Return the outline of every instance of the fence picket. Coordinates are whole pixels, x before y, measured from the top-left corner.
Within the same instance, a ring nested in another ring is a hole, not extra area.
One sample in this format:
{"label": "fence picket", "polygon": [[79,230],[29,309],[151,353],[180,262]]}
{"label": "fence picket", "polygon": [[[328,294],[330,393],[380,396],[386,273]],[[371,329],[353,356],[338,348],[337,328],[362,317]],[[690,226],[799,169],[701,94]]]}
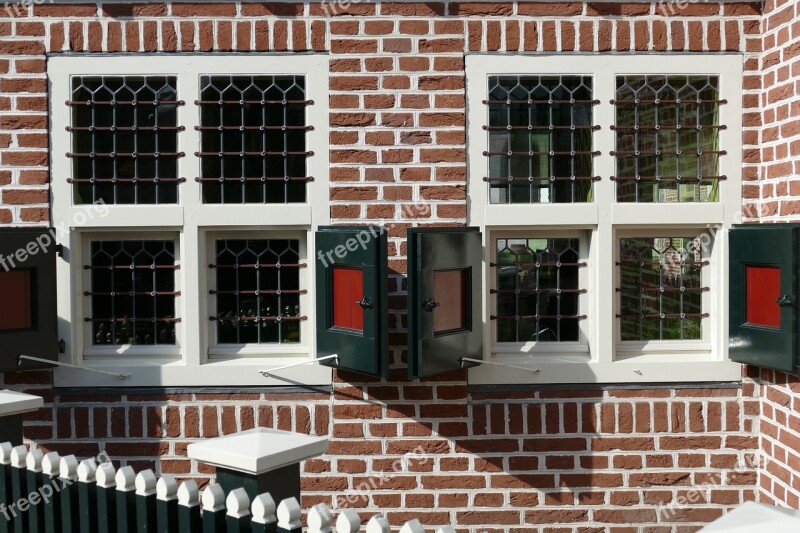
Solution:
{"label": "fence picket", "polygon": [[195,481],[191,480],[187,480],[181,484],[177,492],[178,504],[179,533],[196,533],[200,531],[202,526],[200,511],[200,506],[199,489]]}
{"label": "fence picket", "polygon": [[203,533],[216,533],[224,531],[226,524],[225,494],[222,488],[219,484],[210,484],[203,492],[202,497],[203,509],[202,513]]}
{"label": "fence picket", "polygon": [[226,514],[227,533],[249,533],[251,518],[249,509],[250,507],[250,500],[244,488],[236,488],[230,492],[226,500],[227,516]]}
{"label": "fence picket", "polygon": [[15,515],[14,526],[15,533],[28,533],[28,518],[25,512],[27,508],[25,496],[26,496],[26,478],[25,471],[27,467],[26,463],[27,449],[24,445],[20,445],[13,448],[11,452],[11,477],[12,497],[11,512]]}
{"label": "fence picket", "polygon": [[309,512],[307,517],[308,533],[332,533],[332,527],[333,521],[331,512],[323,502],[312,507]]}
{"label": "fence picket", "polygon": [[295,498],[289,498],[283,500],[278,507],[277,514],[278,522],[277,529],[279,533],[302,533],[302,529],[301,516],[302,512],[299,503]]}
{"label": "fence picket", "polygon": [[61,458],[59,466],[59,477],[58,481],[61,486],[60,496],[61,516],[61,527],[63,533],[78,533],[80,524],[79,521],[79,499],[76,485],[78,461],[74,455],[71,455]]}
{"label": "fence picket", "polygon": [[361,520],[359,515],[354,509],[344,509],[339,515],[336,521],[336,533],[359,533],[361,526]]}
{"label": "fence picket", "polygon": [[136,513],[137,533],[143,533],[152,532],[154,523],[156,525],[156,477],[152,470],[148,469],[139,473],[135,478],[136,494]]}
{"label": "fence picket", "polygon": [[44,509],[47,500],[43,499],[46,491],[52,495],[52,486],[48,490],[43,482],[42,467],[42,462],[44,455],[39,449],[31,449],[26,458],[26,462],[27,494],[35,494],[31,499],[32,506],[29,512],[29,529],[30,533],[45,533],[44,524]]}
{"label": "fence picket", "polygon": [[136,509],[135,480],[136,476],[134,470],[129,466],[125,466],[118,470],[115,477],[116,487],[116,497],[117,533],[136,533]]}
{"label": "fence picket", "polygon": [[366,529],[366,533],[391,533],[391,528],[389,523],[385,516],[381,515],[375,515],[368,521]]}
{"label": "fence picket", "polygon": [[42,462],[43,480],[53,486],[55,492],[49,502],[44,505],[44,532],[50,532],[60,531],[61,515],[61,497],[60,492],[62,488],[62,484],[59,479],[60,463],[60,455],[56,452],[49,452],[43,456]]}
{"label": "fence picket", "polygon": [[11,452],[14,446],[9,442],[3,442],[0,446],[0,504],[3,505],[2,509],[3,517],[0,521],[0,533],[8,533],[13,530],[13,525],[10,519],[11,517],[9,513],[8,508],[11,502],[11,479],[10,475],[11,465]]}
{"label": "fence picket", "polygon": [[80,462],[77,470],[78,478],[78,491],[80,508],[79,512],[80,524],[80,533],[97,533],[97,522],[98,518],[97,513],[96,484],[95,486],[97,466],[94,459],[87,459]]}
{"label": "fence picket", "polygon": [[[302,510],[296,498],[286,498],[276,507],[273,497],[268,493],[260,494],[251,502],[246,489],[242,487],[235,488],[226,495],[222,486],[216,483],[210,485],[202,492],[202,508],[199,488],[194,480],[187,480],[179,486],[172,475],[164,475],[158,480],[152,470],[145,470],[137,475],[129,465],[116,470],[111,463],[97,464],[93,458],[79,462],[73,454],[62,458],[56,451],[44,454],[38,449],[12,445],[0,442],[0,512],[7,520],[0,519],[0,533],[200,533],[303,533],[301,518]],[[343,509],[334,523],[332,511],[322,502],[308,510],[308,533],[360,533],[362,519],[354,509]],[[392,533],[389,523],[385,516],[375,515],[366,524],[366,533]],[[425,529],[418,519],[407,521],[400,529],[400,533],[425,533]],[[456,533],[452,525],[438,527],[435,533]]]}
{"label": "fence picket", "polygon": [[251,525],[251,533],[276,533],[277,529],[276,505],[271,495],[266,493],[257,496],[254,500],[251,506],[251,512],[252,516]]}
{"label": "fence picket", "polygon": [[400,528],[400,533],[425,533],[424,528],[418,519],[414,519],[407,522]]}
{"label": "fence picket", "polygon": [[108,462],[99,464],[96,474],[96,493],[98,528],[98,533],[111,533],[115,532],[116,520],[116,505],[115,498],[116,488],[115,475],[116,473],[112,463]]}
{"label": "fence picket", "polygon": [[173,476],[169,475],[163,475],[157,482],[156,489],[157,533],[173,533],[177,530],[178,524],[178,504],[177,497],[178,485]]}

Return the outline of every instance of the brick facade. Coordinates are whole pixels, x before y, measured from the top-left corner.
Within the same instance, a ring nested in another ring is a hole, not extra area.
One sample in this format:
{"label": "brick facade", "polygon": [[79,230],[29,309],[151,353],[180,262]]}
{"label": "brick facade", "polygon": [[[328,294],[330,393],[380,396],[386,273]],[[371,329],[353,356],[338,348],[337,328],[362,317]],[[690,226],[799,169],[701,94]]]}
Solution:
{"label": "brick facade", "polygon": [[[732,505],[758,497],[798,508],[796,420],[791,414],[797,384],[770,373],[746,379],[741,387],[491,391],[467,387],[465,372],[421,384],[405,382],[405,231],[412,224],[460,225],[467,221],[464,52],[741,52],[745,54],[743,169],[746,217],[765,220],[800,213],[799,203],[776,197],[800,197],[793,182],[792,154],[798,152],[796,56],[799,27],[796,3],[767,3],[764,19],[758,3],[710,3],[362,2],[343,5],[295,2],[170,4],[43,4],[11,6],[0,18],[0,224],[40,224],[48,222],[47,90],[45,53],[104,52],[314,51],[330,53],[331,214],[336,223],[373,221],[390,227],[390,343],[392,369],[388,381],[369,381],[339,372],[332,392],[308,393],[270,390],[219,392],[185,390],[170,395],[158,390],[100,394],[52,391],[50,373],[7,374],[5,386],[43,394],[47,407],[26,418],[26,437],[44,447],[88,457],[103,449],[116,461],[201,480],[211,475],[184,457],[187,442],[258,425],[331,436],[330,454],[304,464],[304,503],[334,503],[335,495],[357,495],[359,485],[371,487],[366,497],[354,497],[348,505],[385,510],[394,525],[418,516],[424,523],[485,530],[578,531],[694,531]],[[404,455],[421,447],[423,459],[408,458],[399,473],[381,479]],[[759,445],[765,456],[759,469],[752,456]],[[657,516],[660,504],[675,505]]]}
{"label": "brick facade", "polygon": [[[798,221],[800,213],[800,182],[797,177],[800,170],[800,72],[800,3],[795,0],[783,2],[768,1],[764,5],[762,71],[760,102],[762,108],[763,124],[760,135],[761,178],[758,193],[760,200],[759,220],[766,222]],[[800,505],[800,420],[797,415],[800,404],[800,385],[797,377],[771,371],[750,369],[757,383],[761,400],[760,425],[760,451],[768,466],[759,471],[759,500],[798,509]]]}

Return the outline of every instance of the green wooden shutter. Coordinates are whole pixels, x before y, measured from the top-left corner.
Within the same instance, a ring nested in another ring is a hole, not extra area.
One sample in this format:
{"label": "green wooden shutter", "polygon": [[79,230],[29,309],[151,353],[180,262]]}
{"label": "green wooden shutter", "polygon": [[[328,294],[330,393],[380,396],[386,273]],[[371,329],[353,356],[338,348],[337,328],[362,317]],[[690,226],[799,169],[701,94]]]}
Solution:
{"label": "green wooden shutter", "polygon": [[792,372],[798,371],[797,320],[797,306],[798,244],[800,240],[800,224],[747,224],[734,226],[730,233],[730,336],[729,352],[731,360],[756,366]]}
{"label": "green wooden shutter", "polygon": [[332,359],[321,363],[338,368],[375,376],[385,376],[387,368],[387,247],[387,233],[384,227],[358,227],[330,226],[320,227],[316,235],[317,299],[317,357],[338,354],[338,366]]}
{"label": "green wooden shutter", "polygon": [[4,348],[0,353],[0,371],[48,368],[47,364],[24,360],[18,365],[18,355],[24,355],[53,360],[58,358],[56,292],[56,249],[55,232],[46,228],[37,229],[3,228],[0,232],[0,293],[2,297],[2,308],[0,312],[0,342]]}
{"label": "green wooden shutter", "polygon": [[482,274],[482,236],[477,228],[413,228],[408,231],[409,297],[408,317],[409,323],[409,379],[427,377],[476,365],[462,361],[463,357],[483,359]]}

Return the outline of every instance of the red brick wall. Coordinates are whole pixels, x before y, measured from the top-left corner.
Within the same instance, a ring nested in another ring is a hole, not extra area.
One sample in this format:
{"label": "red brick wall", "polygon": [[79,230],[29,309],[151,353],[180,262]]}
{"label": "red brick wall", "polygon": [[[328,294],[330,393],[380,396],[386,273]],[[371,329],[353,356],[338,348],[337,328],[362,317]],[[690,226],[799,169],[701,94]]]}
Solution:
{"label": "red brick wall", "polygon": [[[764,222],[799,221],[800,214],[800,91],[800,3],[795,0],[782,1],[768,0],[764,5],[763,34],[763,53],[759,61],[762,70],[760,99],[763,121],[759,137],[760,157],[762,162],[758,193],[760,197],[760,219]],[[800,419],[797,414],[800,409],[800,384],[797,377],[777,372],[749,369],[757,381],[760,400],[760,451],[767,464],[759,474],[759,500],[800,509]]]}
{"label": "red brick wall", "polygon": [[[732,505],[755,497],[756,474],[748,455],[757,448],[758,401],[750,381],[743,388],[469,392],[464,373],[421,384],[405,383],[405,229],[412,224],[463,224],[466,219],[465,107],[463,57],[467,51],[509,52],[740,51],[747,53],[744,120],[745,194],[752,205],[760,201],[761,89],[761,19],[757,3],[668,4],[457,2],[361,2],[327,18],[320,3],[78,5],[38,4],[0,17],[0,223],[41,223],[47,220],[47,113],[45,52],[196,51],[331,51],[331,213],[338,223],[370,220],[389,225],[392,274],[390,314],[392,372],[387,382],[364,382],[356,376],[340,375],[332,394],[281,394],[265,390],[250,394],[162,393],[54,396],[47,373],[5,376],[7,386],[41,392],[47,407],[27,417],[26,436],[44,447],[87,456],[104,449],[118,462],[155,466],[159,471],[204,478],[211,474],[184,458],[186,445],[191,440],[261,425],[331,436],[330,453],[304,465],[306,502],[327,501],[370,481],[377,487],[353,505],[384,509],[394,524],[419,516],[425,523],[488,529],[522,529],[524,525],[562,531],[628,531],[639,524],[651,531],[694,531]],[[428,460],[410,461],[408,469],[383,481],[375,477],[420,445]],[[656,517],[659,504],[675,503],[675,509]]]}

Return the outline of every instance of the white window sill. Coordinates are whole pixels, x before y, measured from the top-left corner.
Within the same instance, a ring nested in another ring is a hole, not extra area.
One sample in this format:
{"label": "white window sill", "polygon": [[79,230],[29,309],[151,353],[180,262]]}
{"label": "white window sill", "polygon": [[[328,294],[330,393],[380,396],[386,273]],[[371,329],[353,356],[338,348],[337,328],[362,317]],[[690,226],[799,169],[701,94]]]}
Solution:
{"label": "white window sill", "polygon": [[168,362],[160,359],[113,360],[108,358],[100,360],[94,359],[87,362],[87,368],[130,375],[124,379],[113,376],[84,370],[60,367],[54,371],[54,386],[59,387],[182,387],[247,386],[327,386],[332,384],[332,368],[315,363],[282,370],[268,377],[263,376],[259,371],[310,360],[306,357],[298,358],[251,358],[210,362],[197,366],[190,366],[181,360]]}
{"label": "white window sill", "polygon": [[529,357],[523,362],[520,358],[502,357],[494,357],[489,360],[531,369],[530,372],[511,368],[488,365],[481,365],[470,369],[468,381],[472,385],[541,384],[618,383],[647,383],[737,381],[741,379],[742,372],[740,364],[727,361],[713,361],[706,357],[692,355],[680,356],[643,356],[612,362],[590,362],[587,357],[562,355],[543,357],[539,356]]}

